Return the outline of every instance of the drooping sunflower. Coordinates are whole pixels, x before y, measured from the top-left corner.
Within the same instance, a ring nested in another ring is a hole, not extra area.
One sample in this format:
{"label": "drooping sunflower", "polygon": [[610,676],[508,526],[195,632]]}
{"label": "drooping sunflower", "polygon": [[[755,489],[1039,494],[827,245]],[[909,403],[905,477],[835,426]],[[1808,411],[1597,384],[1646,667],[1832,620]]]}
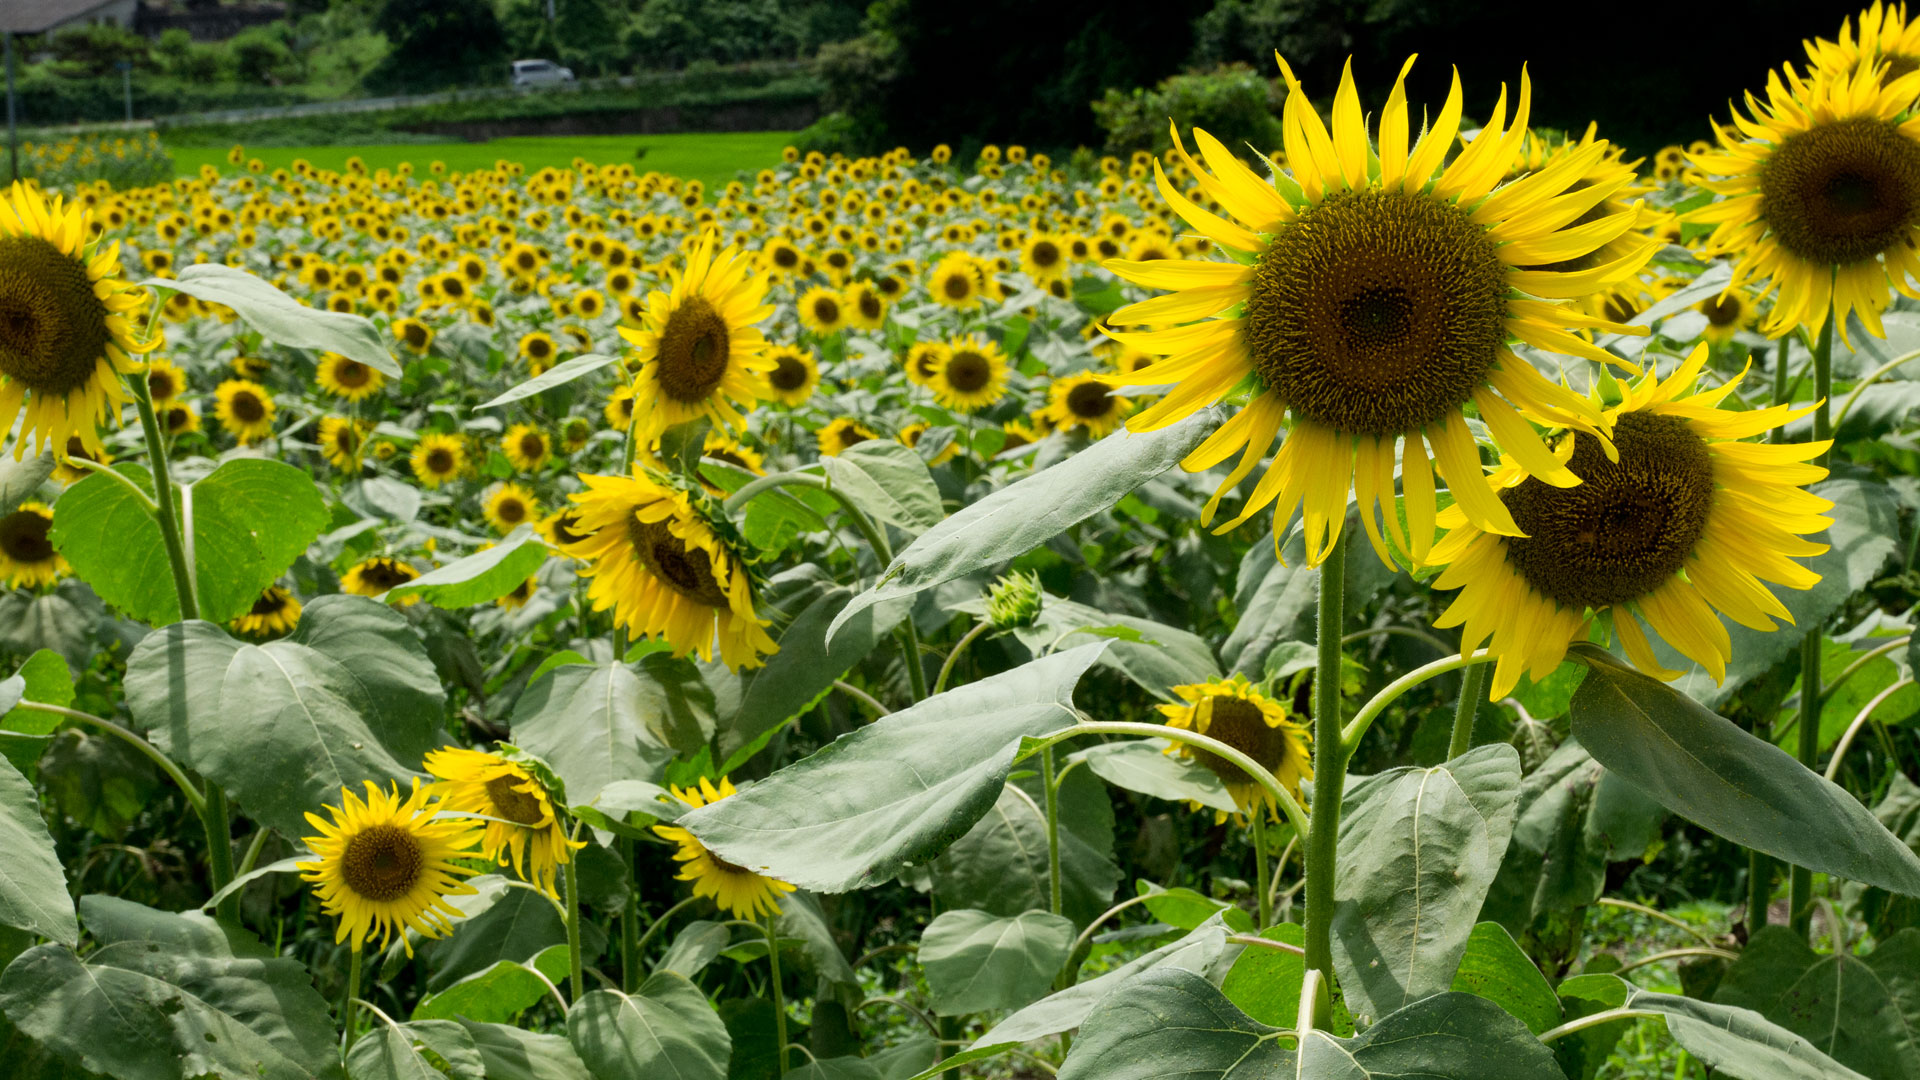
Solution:
{"label": "drooping sunflower", "polygon": [[33,588],[52,584],[70,571],[68,564],[51,543],[49,536],[54,514],[51,508],[37,501],[28,501],[0,519],[0,576],[13,588]]}
{"label": "drooping sunflower", "polygon": [[316,377],[320,387],[329,393],[353,402],[361,401],[377,393],[387,380],[385,374],[376,369],[337,353],[324,352],[318,364]]}
{"label": "drooping sunflower", "polygon": [[555,816],[552,799],[544,786],[523,766],[493,753],[449,746],[427,753],[423,768],[437,779],[425,789],[428,796],[440,799],[443,809],[488,816],[479,843],[478,855],[499,865],[511,864],[514,874],[557,900],[555,879],[560,867],[571,861],[571,851],[585,846],[584,842],[569,842],[565,829]]}
{"label": "drooping sunflower", "polygon": [[825,335],[835,333],[846,327],[849,313],[844,297],[836,290],[824,287],[814,287],[798,300],[798,315],[802,324],[817,334]]}
{"label": "drooping sunflower", "polygon": [[[389,557],[376,556],[365,559],[351,567],[341,578],[341,591],[355,595],[377,597],[420,576],[418,571],[405,562]],[[410,596],[401,602],[407,606],[416,601],[417,597]]]}
{"label": "drooping sunflower", "polygon": [[1777,294],[1760,331],[1775,338],[1799,326],[1817,332],[1831,313],[1843,335],[1851,312],[1876,336],[1884,336],[1879,312],[1893,288],[1910,297],[1920,297],[1912,277],[1920,267],[1920,117],[1906,111],[1920,91],[1920,69],[1883,84],[1881,67],[1867,66],[1851,73],[1818,70],[1806,78],[1789,67],[1769,76],[1766,102],[1749,97],[1750,118],[1736,114],[1734,126],[1719,128],[1720,151],[1691,155],[1695,164],[1710,175],[1701,185],[1725,198],[1685,214],[1686,221],[1716,226],[1701,250],[1708,256],[1732,254],[1736,259],[1729,290],[1765,280],[1754,300]]}
{"label": "drooping sunflower", "polygon": [[774,366],[766,374],[770,398],[790,407],[801,405],[813,395],[820,379],[818,363],[812,350],[786,344],[772,350],[770,358]]}
{"label": "drooping sunflower", "polygon": [[519,472],[535,473],[543,468],[551,456],[551,441],[548,435],[531,424],[517,424],[511,426],[502,438],[501,447],[510,464]]}
{"label": "drooping sunflower", "polygon": [[1623,400],[1607,414],[1617,461],[1595,437],[1582,431],[1564,435],[1555,452],[1584,482],[1564,489],[1528,477],[1508,458],[1487,487],[1510,512],[1526,536],[1495,535],[1472,524],[1454,507],[1440,513],[1440,523],[1453,530],[1432,550],[1430,562],[1448,566],[1434,586],[1462,590],[1435,626],[1462,626],[1462,650],[1471,651],[1485,641],[1498,658],[1490,689],[1494,700],[1508,695],[1524,670],[1541,679],[1560,664],[1570,643],[1583,638],[1594,620],[1611,625],[1636,668],[1661,679],[1679,676],[1657,663],[1639,621],[1720,680],[1730,655],[1729,637],[1715,610],[1746,627],[1772,631],[1775,618],[1793,620],[1764,582],[1805,590],[1820,576],[1792,560],[1822,554],[1828,546],[1802,538],[1827,527],[1830,502],[1802,489],[1826,476],[1826,468],[1810,463],[1830,442],[1765,444],[1744,441],[1812,410],[1784,405],[1738,412],[1716,407],[1741,380],[1687,397],[1710,355],[1703,343],[1664,381],[1652,373],[1622,388]]}
{"label": "drooping sunflower", "polygon": [[429,489],[436,488],[460,475],[466,466],[466,444],[458,436],[441,433],[428,433],[419,439],[410,456],[411,468],[419,482]]}
{"label": "drooping sunflower", "polygon": [[365,433],[365,426],[348,418],[329,416],[321,419],[319,426],[319,444],[323,455],[330,464],[337,468],[345,470],[355,470],[359,468]]}
{"label": "drooping sunflower", "polygon": [[1568,328],[1624,330],[1565,304],[1635,273],[1658,246],[1645,237],[1620,259],[1577,272],[1542,267],[1588,255],[1634,228],[1636,212],[1609,213],[1574,227],[1631,179],[1575,186],[1609,145],[1597,141],[1543,170],[1501,185],[1523,147],[1531,88],[1524,74],[1512,124],[1504,91],[1480,133],[1449,163],[1463,103],[1458,75],[1438,116],[1411,148],[1404,66],[1378,122],[1378,149],[1372,146],[1349,65],[1338,87],[1329,131],[1284,63],[1289,92],[1282,128],[1292,176],[1262,181],[1213,136],[1193,132],[1211,173],[1189,157],[1175,129],[1176,152],[1204,193],[1224,207],[1231,218],[1205,211],[1173,186],[1156,161],[1154,171],[1162,196],[1197,231],[1234,255],[1234,262],[1109,260],[1108,269],[1137,284],[1180,291],[1117,310],[1109,322],[1171,328],[1113,335],[1124,344],[1167,359],[1111,381],[1119,385],[1179,384],[1127,423],[1143,432],[1169,425],[1248,382],[1258,394],[1182,463],[1191,470],[1207,469],[1244,447],[1240,461],[1202,514],[1210,522],[1221,498],[1257,467],[1291,413],[1290,431],[1229,530],[1273,503],[1277,538],[1303,504],[1309,565],[1321,563],[1339,536],[1353,490],[1375,550],[1388,559],[1374,514],[1377,505],[1398,537],[1392,474],[1401,466],[1412,551],[1423,556],[1434,534],[1434,468],[1466,497],[1472,519],[1505,533],[1518,531],[1497,500],[1479,497],[1481,462],[1463,410],[1470,402],[1490,431],[1525,465],[1566,484],[1578,483],[1550,454],[1527,420],[1593,426],[1600,410],[1512,354],[1508,340],[1605,363],[1618,361]]}
{"label": "drooping sunflower", "polygon": [[1055,428],[1068,429],[1078,426],[1085,428],[1091,437],[1100,438],[1114,431],[1127,416],[1132,407],[1132,401],[1112,393],[1115,379],[1088,372],[1083,372],[1054,380],[1050,386],[1048,404],[1042,412]]}
{"label": "drooping sunflower", "polygon": [[[1298,800],[1302,781],[1313,779],[1309,727],[1291,717],[1286,705],[1253,685],[1238,672],[1229,678],[1173,687],[1173,691],[1184,703],[1158,706],[1168,725],[1208,736],[1240,752],[1268,770]],[[1193,760],[1218,776],[1243,813],[1263,802],[1270,814],[1277,816],[1280,810],[1270,794],[1242,768],[1213,753],[1175,741],[1165,752]]]}
{"label": "drooping sunflower", "polygon": [[946,408],[969,412],[992,405],[1005,395],[1008,370],[1007,360],[997,344],[973,334],[949,341],[944,360],[935,371],[928,384],[938,402]]}
{"label": "drooping sunflower", "polygon": [[771,366],[763,355],[767,343],[756,325],[774,312],[762,303],[768,280],[754,272],[753,260],[732,250],[716,251],[717,239],[710,233],[695,245],[684,269],[671,270],[672,291],[653,290],[647,297],[646,312],[639,330],[622,327],[619,332],[639,353],[641,365],[635,377],[636,445],[653,446],[664,430],[700,417],[708,417],[716,427],[741,428],[746,423],[740,408],[752,408],[765,381],[758,377]]}
{"label": "drooping sunflower", "polygon": [[539,518],[539,504],[531,491],[519,484],[509,482],[499,485],[485,501],[483,513],[487,521],[503,536],[521,525]]}
{"label": "drooping sunflower", "polygon": [[733,670],[757,667],[779,647],[763,629],[769,623],[755,615],[753,585],[743,561],[694,505],[688,494],[658,482],[637,464],[631,476],[581,476],[587,490],[569,496],[578,508],[578,531],[590,534],[562,550],[589,563],[582,575],[592,578],[587,593],[595,611],[612,609],[615,620],[635,637],[663,637],[678,657],[693,653],[709,661],[717,650],[723,662]]}
{"label": "drooping sunflower", "polygon": [[76,434],[89,453],[104,453],[96,427],[117,414],[127,396],[119,376],[140,371],[137,356],[158,347],[159,335],[145,342],[136,337],[133,321],[151,298],[119,277],[118,243],[102,248],[90,227],[88,209],[16,181],[0,201],[0,421],[0,430],[10,430],[24,408],[25,420],[15,446],[16,459],[23,456],[31,440],[37,453],[50,444],[58,449]]}
{"label": "drooping sunflower", "polygon": [[223,381],[216,390],[216,416],[223,426],[240,444],[247,445],[261,440],[271,435],[276,403],[265,387],[249,380],[234,379]]}
{"label": "drooping sunflower", "polygon": [[815,436],[822,456],[837,456],[853,446],[879,437],[877,433],[859,421],[847,416],[832,421],[818,430]]}
{"label": "drooping sunflower", "polygon": [[409,957],[413,951],[403,931],[410,928],[430,939],[444,936],[462,913],[445,901],[448,896],[472,894],[475,890],[461,878],[477,871],[454,861],[466,857],[481,836],[473,820],[439,817],[439,807],[427,805],[428,792],[417,780],[403,803],[396,785],[385,792],[368,780],[365,800],[343,787],[340,806],[326,805],[330,821],[308,812],[306,819],[321,835],[302,838],[317,859],[297,864],[304,880],[312,883],[325,911],[339,919],[335,943],[348,942],[356,953],[377,933],[381,949],[398,930]]}
{"label": "drooping sunflower", "polygon": [[270,586],[254,601],[249,610],[232,621],[231,626],[238,633],[255,637],[263,637],[291,632],[297,624],[304,605],[288,590],[279,586]]}
{"label": "drooping sunflower", "polygon": [[[712,898],[719,907],[742,919],[771,918],[779,913],[781,895],[795,891],[795,886],[726,861],[714,854],[687,830],[672,825],[655,825],[652,831],[679,846],[674,859],[683,864],[676,879],[691,882],[695,896]],[[670,787],[672,794],[689,807],[697,808],[734,795],[737,790],[723,776],[717,785],[703,777],[696,788]]]}

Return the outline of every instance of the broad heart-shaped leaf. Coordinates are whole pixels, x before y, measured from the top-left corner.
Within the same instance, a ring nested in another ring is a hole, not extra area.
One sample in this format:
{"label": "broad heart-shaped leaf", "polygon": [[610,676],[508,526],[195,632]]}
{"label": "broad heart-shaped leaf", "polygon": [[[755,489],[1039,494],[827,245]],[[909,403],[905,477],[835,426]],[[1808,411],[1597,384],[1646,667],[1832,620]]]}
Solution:
{"label": "broad heart-shaped leaf", "polygon": [[1742,951],[1740,960],[1729,968],[1714,993],[1714,1002],[1753,1010],[1775,1024],[1807,1039],[1816,1049],[1873,1080],[1905,1080],[1920,1076],[1920,930],[1906,929],[1881,942],[1866,956],[1816,954],[1802,936],[1783,926],[1762,927]]}
{"label": "broad heart-shaped leaf", "polygon": [[880,719],[733,796],[686,814],[677,822],[728,862],[766,872],[815,892],[842,892],[890,879],[908,864],[931,859],[969,829],[997,800],[1023,737],[1043,735],[1073,724],[1072,689],[1106,646],[1099,643],[1069,650],[933,697]]}
{"label": "broad heart-shaped leaf", "polygon": [[48,649],[39,649],[29,656],[15,675],[0,683],[0,704],[9,709],[0,718],[0,728],[23,733],[42,734],[53,731],[62,720],[58,715],[39,710],[13,708],[22,700],[65,707],[72,703],[74,696],[74,682],[71,670],[60,655]]}
{"label": "broad heart-shaped leaf", "polygon": [[673,754],[668,739],[675,713],[694,724],[705,703],[684,693],[684,684],[656,679],[654,666],[616,663],[593,665],[568,664],[555,668],[534,682],[517,701],[511,725],[514,744],[544,760],[564,781],[569,802],[591,804],[609,784],[627,780],[658,781]]}
{"label": "broad heart-shaped leaf", "polygon": [[1447,993],[1425,998],[1386,1017],[1354,1038],[1342,1039],[1319,1029],[1306,1033],[1297,1052],[1281,1043],[1285,1031],[1247,1018],[1208,980],[1187,971],[1162,970],[1147,973],[1107,997],[1089,1016],[1059,1075],[1062,1080],[1151,1080],[1174,1076],[1195,1080],[1361,1080],[1420,1077],[1424,1080],[1564,1080],[1552,1055],[1519,1021],[1484,999],[1468,994]]}
{"label": "broad heart-shaped leaf", "polygon": [[310,474],[283,462],[241,457],[224,462],[205,478],[180,489],[183,518],[188,521],[201,619],[222,624],[246,612],[266,588],[278,579],[331,520],[325,503]]}
{"label": "broad heart-shaped leaf", "polygon": [[69,946],[78,946],[79,928],[61,864],[41,814],[32,784],[6,761],[0,759],[0,852],[6,852],[0,859],[0,925],[27,930]]}
{"label": "broad heart-shaped leaf", "polygon": [[442,609],[456,609],[493,601],[510,593],[539,571],[549,554],[547,547],[529,526],[521,526],[497,545],[440,567],[389,591],[380,598],[388,603],[416,596]]}
{"label": "broad heart-shaped leaf", "polygon": [[1563,1014],[1558,996],[1539,969],[1520,948],[1509,933],[1497,923],[1484,922],[1474,926],[1450,989],[1487,998],[1524,1022],[1536,1036],[1560,1023]]}
{"label": "broad heart-shaped leaf", "polygon": [[[1220,984],[1223,995],[1248,1016],[1270,1026],[1291,1028],[1296,1021],[1305,968],[1304,955],[1295,952],[1257,946],[1242,949]],[[1280,922],[1262,930],[1258,936],[1299,947],[1304,947],[1304,927],[1298,923]]]}
{"label": "broad heart-shaped leaf", "polygon": [[942,911],[922,934],[919,958],[925,972],[935,1014],[948,1017],[1024,1006],[1044,994],[1067,959],[1077,934],[1073,921],[1044,911],[1027,911],[1012,917],[995,916],[981,910]]}
{"label": "broad heart-shaped leaf", "polygon": [[565,1037],[531,1032],[508,1025],[459,1020],[460,1025],[467,1030],[484,1065],[486,1080],[594,1080]]}
{"label": "broad heart-shaped leaf", "polygon": [[[157,626],[180,620],[178,597],[159,527],[151,512],[124,485],[109,478],[90,474],[70,486],[56,503],[50,539],[72,567],[75,574],[89,584],[102,600],[134,620]],[[143,465],[124,463],[112,467],[151,495],[153,488],[150,472]]]}
{"label": "broad heart-shaped leaf", "polygon": [[491,1023],[509,1022],[549,993],[546,982],[529,965],[503,960],[458,980],[439,992],[428,994],[414,1008],[411,1019],[418,1020],[464,1018]]}
{"label": "broad heart-shaped leaf", "polygon": [[[1045,799],[1016,784],[1004,786],[990,811],[931,863],[934,894],[942,908],[976,908],[1007,917],[1049,905],[1050,875],[1046,822],[1040,803]],[[1061,782],[1059,804],[1063,912],[1080,926],[1093,922],[1109,905],[1122,875],[1114,860],[1113,812],[1108,792],[1096,778],[1069,772]]]}
{"label": "broad heart-shaped leaf", "polygon": [[195,621],[172,625],[141,640],[129,660],[126,689],[130,711],[163,750],[224,786],[254,818],[296,838],[309,828],[302,815],[325,803],[339,803],[341,788],[361,789],[363,781],[409,783],[441,721],[445,696],[432,666],[406,619],[382,604],[359,596],[329,595],[308,603],[293,634],[258,647],[241,643],[210,623]]}
{"label": "broad heart-shaped leaf", "polygon": [[[1206,641],[1187,631],[1147,619],[1112,614],[1068,600],[1047,596],[1035,624],[1014,630],[1014,636],[1036,655],[1044,653],[1070,631],[1115,628],[1137,632],[1142,640],[1114,640],[1101,663],[1120,672],[1145,689],[1166,700],[1173,701],[1172,687],[1217,678],[1221,672]],[[1083,643],[1091,637],[1066,637],[1067,642]]]}
{"label": "broad heart-shaped leaf", "polygon": [[860,611],[887,600],[903,597],[1019,556],[1079,522],[1110,507],[1139,485],[1173,467],[1219,425],[1221,414],[1209,408],[1159,431],[1139,435],[1120,430],[1067,459],[981,499],[930,529],[897,555],[874,588],[853,600],[829,626],[829,638]]}
{"label": "broad heart-shaped leaf", "polygon": [[1338,871],[1332,927],[1334,968],[1348,1008],[1363,1027],[1417,1000],[1448,990],[1510,837],[1522,777],[1517,751],[1507,744],[1489,744],[1431,769],[1397,768],[1360,781],[1348,790],[1340,824]]}
{"label": "broad heart-shaped leaf", "polygon": [[1203,973],[1220,960],[1227,947],[1228,930],[1221,919],[1213,919],[1182,938],[1144,954],[1112,970],[1041,999],[1001,1021],[972,1044],[968,1051],[983,1051],[1007,1047],[1078,1028],[1096,1006],[1110,994],[1151,971],[1164,968]]}
{"label": "broad heart-shaped leaf", "polygon": [[732,1038],[704,994],[683,977],[668,972],[653,974],[633,996],[611,990],[596,990],[580,998],[566,1015],[569,1040],[596,1080],[726,1080]]}
{"label": "broad heart-shaped leaf", "polygon": [[1238,808],[1216,774],[1189,759],[1165,753],[1169,743],[1159,739],[1117,741],[1091,746],[1072,755],[1084,762],[1095,775],[1118,787],[1159,798],[1177,801],[1194,801],[1209,808],[1231,813]]}
{"label": "broad heart-shaped leaf", "polygon": [[183,265],[175,278],[147,279],[139,285],[176,291],[233,309],[240,318],[269,341],[288,346],[332,351],[379,370],[391,378],[401,379],[403,372],[387,350],[376,327],[360,316],[319,310],[304,306],[271,284],[243,270],[218,263]]}
{"label": "broad heart-shaped leaf", "polygon": [[129,941],[105,945],[81,959],[61,945],[41,945],[22,954],[0,976],[0,1009],[19,1028],[70,1062],[120,1080],[190,1080],[209,1075],[229,1080],[314,1080],[339,1076],[335,1033],[326,1006],[300,963],[288,958],[249,959],[185,953],[154,943]]}
{"label": "broad heart-shaped leaf", "polygon": [[[356,1041],[347,1055],[347,1070],[350,1080],[443,1080],[450,1075],[461,1080],[479,1080],[484,1076],[485,1066],[467,1030],[457,1023],[447,1020],[431,1020],[400,1024],[376,1020],[375,1026]],[[433,1052],[447,1063],[449,1071],[444,1073],[417,1046]]]}
{"label": "broad heart-shaped leaf", "polygon": [[1581,644],[1575,654],[1592,668],[1570,704],[1573,733],[1593,757],[1676,813],[1729,840],[1801,866],[1913,896],[1920,896],[1920,859],[1847,792],[1772,745],[1757,738],[1662,683],[1623,666],[1601,650]]}
{"label": "broad heart-shaped leaf", "polygon": [[1748,1009],[1634,989],[1627,997],[1625,1008],[1656,1012],[1665,1017],[1670,1032],[1681,1046],[1718,1073],[1739,1080],[1864,1080],[1860,1074],[1826,1056],[1804,1039]]}
{"label": "broad heart-shaped leaf", "polygon": [[511,388],[483,404],[475,406],[475,410],[500,407],[535,395],[583,376],[619,360],[618,355],[604,355],[591,353],[571,358],[536,376]]}
{"label": "broad heart-shaped leaf", "polygon": [[232,923],[221,923],[199,912],[166,912],[120,898],[97,894],[83,896],[78,904],[80,916],[88,934],[99,944],[130,942],[159,945],[190,956],[266,959],[276,955],[255,934]]}
{"label": "broad heart-shaped leaf", "polygon": [[822,462],[830,482],[871,517],[916,535],[939,523],[945,516],[940,495],[922,458],[914,449],[890,440],[868,440]]}

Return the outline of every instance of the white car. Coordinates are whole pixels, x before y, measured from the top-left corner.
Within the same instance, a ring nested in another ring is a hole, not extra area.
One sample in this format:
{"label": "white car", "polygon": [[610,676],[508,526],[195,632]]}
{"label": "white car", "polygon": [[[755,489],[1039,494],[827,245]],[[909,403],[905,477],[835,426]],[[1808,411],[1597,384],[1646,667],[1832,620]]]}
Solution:
{"label": "white car", "polygon": [[512,61],[510,82],[513,87],[527,87],[570,83],[576,79],[572,70],[544,58]]}

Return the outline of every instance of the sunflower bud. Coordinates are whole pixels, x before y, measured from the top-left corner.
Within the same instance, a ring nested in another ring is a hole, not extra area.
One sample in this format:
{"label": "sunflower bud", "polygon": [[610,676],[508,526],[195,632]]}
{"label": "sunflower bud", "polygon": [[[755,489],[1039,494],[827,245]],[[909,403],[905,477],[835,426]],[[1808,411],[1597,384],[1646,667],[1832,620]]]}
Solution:
{"label": "sunflower bud", "polygon": [[987,618],[994,629],[1000,631],[1031,625],[1039,618],[1043,604],[1043,594],[1036,574],[1013,572],[1001,578],[990,588],[987,603]]}

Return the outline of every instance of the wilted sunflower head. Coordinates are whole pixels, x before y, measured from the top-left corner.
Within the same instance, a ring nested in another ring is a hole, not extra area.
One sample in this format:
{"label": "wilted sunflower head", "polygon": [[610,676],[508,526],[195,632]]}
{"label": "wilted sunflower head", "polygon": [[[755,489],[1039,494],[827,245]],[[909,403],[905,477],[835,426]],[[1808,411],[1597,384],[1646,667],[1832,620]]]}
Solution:
{"label": "wilted sunflower head", "polygon": [[[780,896],[794,891],[796,886],[757,873],[721,858],[685,829],[663,825],[653,827],[656,834],[679,846],[674,859],[683,864],[677,879],[691,882],[695,896],[710,898],[738,919],[772,918],[780,912]],[[737,793],[724,775],[717,785],[703,777],[697,786],[671,789],[673,796],[689,807],[699,808]]]}
{"label": "wilted sunflower head", "polygon": [[555,880],[560,867],[571,861],[571,851],[585,846],[585,842],[571,842],[556,815],[552,795],[527,767],[494,753],[449,746],[427,753],[423,768],[437,779],[425,790],[447,810],[489,817],[479,841],[478,856],[504,866],[510,862],[515,875],[556,899]]}

